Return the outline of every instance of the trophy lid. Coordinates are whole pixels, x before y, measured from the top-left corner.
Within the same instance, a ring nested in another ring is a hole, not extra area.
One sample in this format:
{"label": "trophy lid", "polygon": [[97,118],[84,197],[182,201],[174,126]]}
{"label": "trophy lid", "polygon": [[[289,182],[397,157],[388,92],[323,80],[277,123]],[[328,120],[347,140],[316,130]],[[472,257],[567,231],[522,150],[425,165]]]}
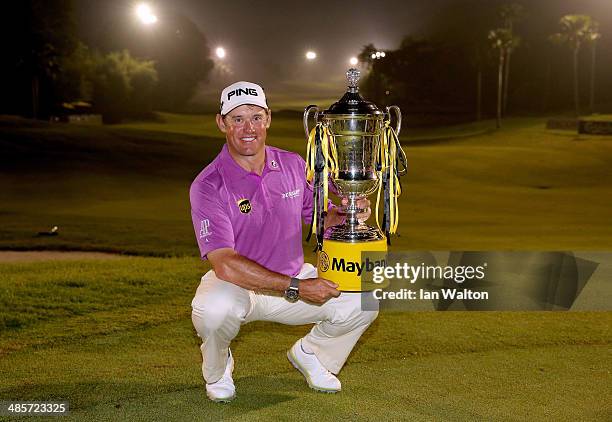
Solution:
{"label": "trophy lid", "polygon": [[360,71],[354,68],[350,68],[346,73],[348,83],[348,87],[347,91],[341,99],[333,104],[328,109],[324,111],[323,115],[376,115],[384,113],[373,103],[364,99],[359,93],[358,83],[360,76]]}

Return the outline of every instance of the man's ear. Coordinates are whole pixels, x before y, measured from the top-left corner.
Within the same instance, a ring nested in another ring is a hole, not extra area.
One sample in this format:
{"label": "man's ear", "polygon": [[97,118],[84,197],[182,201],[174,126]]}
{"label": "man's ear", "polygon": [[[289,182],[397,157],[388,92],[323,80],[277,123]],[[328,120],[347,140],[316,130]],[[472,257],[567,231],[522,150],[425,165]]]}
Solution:
{"label": "man's ear", "polygon": [[267,117],[266,129],[269,129],[271,124],[271,110],[268,110]]}
{"label": "man's ear", "polygon": [[218,127],[221,132],[226,133],[226,126],[223,117],[222,118],[221,114],[217,114],[216,117],[216,122]]}

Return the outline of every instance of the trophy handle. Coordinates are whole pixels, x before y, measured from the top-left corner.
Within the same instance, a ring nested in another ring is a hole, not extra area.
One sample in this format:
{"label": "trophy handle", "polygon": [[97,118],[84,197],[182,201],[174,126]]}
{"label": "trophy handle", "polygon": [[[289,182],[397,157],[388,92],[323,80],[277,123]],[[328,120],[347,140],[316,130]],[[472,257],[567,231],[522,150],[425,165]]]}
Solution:
{"label": "trophy handle", "polygon": [[319,109],[317,105],[310,105],[305,108],[303,119],[303,123],[306,137],[307,140],[309,138],[310,132],[308,125],[308,120],[309,116],[313,110],[315,112],[314,116],[315,124],[316,124],[318,119]]}
{"label": "trophy handle", "polygon": [[398,106],[392,105],[393,106],[386,107],[387,113],[389,117],[389,122],[391,119],[391,110],[394,110],[396,115],[397,120],[396,124],[395,131],[398,137],[399,138],[401,127],[402,120],[402,116],[400,108]]}
{"label": "trophy handle", "polygon": [[407,173],[406,162],[406,156],[399,142],[399,136],[401,128],[402,117],[400,107],[393,105],[386,108],[387,113],[389,117],[389,123],[391,119],[391,111],[393,110],[396,115],[396,126],[395,130],[397,137],[397,153],[400,154],[399,160],[403,164],[403,168],[398,171],[399,176],[403,176]]}

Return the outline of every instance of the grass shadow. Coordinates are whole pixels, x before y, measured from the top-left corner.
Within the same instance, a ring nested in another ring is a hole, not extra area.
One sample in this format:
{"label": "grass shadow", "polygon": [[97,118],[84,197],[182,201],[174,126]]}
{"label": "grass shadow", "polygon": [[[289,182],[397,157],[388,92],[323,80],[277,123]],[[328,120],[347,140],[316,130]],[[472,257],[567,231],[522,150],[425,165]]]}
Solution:
{"label": "grass shadow", "polygon": [[199,382],[167,385],[160,384],[118,382],[114,383],[100,382],[82,383],[32,384],[0,390],[0,400],[68,401],[71,415],[77,420],[128,418],[155,420],[159,415],[185,420],[192,419],[223,420],[250,412],[254,412],[297,398],[290,393],[305,389],[299,380],[274,377],[253,377],[237,379],[237,397],[231,404],[213,403],[206,396],[204,384]]}

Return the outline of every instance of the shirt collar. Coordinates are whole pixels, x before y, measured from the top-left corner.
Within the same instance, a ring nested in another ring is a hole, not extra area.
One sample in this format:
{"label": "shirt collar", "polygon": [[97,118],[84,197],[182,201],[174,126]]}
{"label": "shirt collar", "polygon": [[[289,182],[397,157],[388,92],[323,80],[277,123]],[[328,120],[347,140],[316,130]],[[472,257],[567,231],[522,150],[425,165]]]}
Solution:
{"label": "shirt collar", "polygon": [[[227,145],[225,143],[220,154],[221,162],[225,176],[229,178],[232,182],[241,180],[250,175],[256,175],[255,173],[247,171],[238,164],[233,158],[229,152]],[[274,150],[270,147],[266,145],[265,150],[266,163],[261,177],[263,178],[268,172],[277,172],[281,171],[281,164],[278,156],[278,152]]]}
{"label": "shirt collar", "polygon": [[275,172],[281,171],[281,165],[279,157],[278,151],[266,145],[266,166],[269,171],[277,171]]}

